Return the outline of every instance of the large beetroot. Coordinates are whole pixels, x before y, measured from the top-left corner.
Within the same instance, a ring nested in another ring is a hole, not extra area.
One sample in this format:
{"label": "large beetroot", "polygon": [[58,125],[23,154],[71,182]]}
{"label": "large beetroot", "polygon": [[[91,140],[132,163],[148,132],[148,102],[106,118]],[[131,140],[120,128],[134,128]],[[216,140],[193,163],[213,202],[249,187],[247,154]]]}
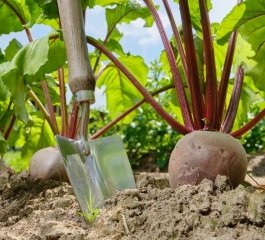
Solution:
{"label": "large beetroot", "polygon": [[195,131],[184,136],[176,145],[171,155],[169,163],[169,176],[170,186],[174,188],[180,185],[187,184],[192,184],[197,185],[205,178],[212,180],[214,182],[217,175],[219,174],[227,176],[232,186],[236,187],[243,182],[246,174],[247,166],[247,158],[245,150],[238,140],[225,133],[206,131]]}
{"label": "large beetroot", "polygon": [[[206,0],[198,0],[197,5],[185,0],[178,0],[182,23],[182,39],[179,33],[167,0],[162,0],[167,11],[174,35],[179,57],[182,64],[175,65],[176,57],[166,37],[162,22],[154,6],[150,0],[144,0],[150,9],[153,15],[163,41],[168,59],[176,92],[178,97],[178,101],[183,119],[184,126],[178,123],[173,123],[168,117],[168,123],[181,134],[186,135],[176,145],[171,155],[169,163],[169,175],[171,187],[175,188],[180,185],[187,184],[198,184],[205,178],[214,181],[218,174],[226,175],[230,179],[232,187],[236,187],[243,182],[246,173],[247,161],[246,154],[242,146],[237,139],[253,127],[265,114],[265,108],[259,114],[243,127],[236,132],[232,132],[240,101],[244,78],[244,67],[247,65],[233,61],[237,40],[237,35],[241,29],[231,28],[227,51],[223,65],[218,67],[215,62],[216,57],[214,51],[215,47],[217,43],[213,44],[216,38],[211,31],[212,27],[209,20],[208,12],[210,8]],[[229,104],[227,104],[229,83],[233,64],[237,66],[233,81],[233,87]],[[241,6],[241,11],[249,4],[253,4],[253,1],[244,1],[239,0],[238,2]],[[201,22],[199,37],[196,37],[198,27],[196,23]],[[202,41],[202,51],[198,51],[198,40]],[[184,74],[180,75],[179,66],[183,69]],[[221,74],[216,72],[217,69],[223,69]],[[194,18],[199,16],[199,20],[195,23]],[[240,12],[239,7],[236,13]],[[196,17],[193,15],[196,11]],[[245,11],[246,15],[250,13]],[[237,27],[242,25],[238,24]]]}

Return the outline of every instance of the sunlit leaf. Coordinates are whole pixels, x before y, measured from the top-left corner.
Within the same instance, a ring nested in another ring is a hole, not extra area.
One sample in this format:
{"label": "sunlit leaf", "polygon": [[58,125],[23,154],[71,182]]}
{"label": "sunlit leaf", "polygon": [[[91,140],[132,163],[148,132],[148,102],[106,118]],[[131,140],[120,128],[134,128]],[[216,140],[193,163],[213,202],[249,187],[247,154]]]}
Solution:
{"label": "sunlit leaf", "polygon": [[0,102],[0,129],[3,130],[5,126],[7,126],[9,120],[14,113],[14,110],[13,109],[9,109],[8,111],[8,107],[10,103],[10,100],[9,99],[3,102]]}
{"label": "sunlit leaf", "polygon": [[6,152],[7,148],[7,144],[6,140],[5,140],[3,135],[1,131],[0,133],[0,155],[2,155]]}
{"label": "sunlit leaf", "polygon": [[9,70],[7,70],[5,75],[8,77],[10,71],[10,73],[16,69],[19,76],[24,76],[27,83],[44,79],[45,78],[45,74],[50,73],[58,69],[63,66],[66,60],[66,55],[65,51],[64,42],[60,40],[57,36],[57,32],[53,32],[49,34],[49,35],[31,42],[23,47],[13,58],[9,66]]}
{"label": "sunlit leaf", "polygon": [[11,67],[11,63],[9,62],[5,62],[0,65],[0,75],[4,84],[6,85],[12,94],[16,86],[16,79],[17,79],[19,75],[18,73],[18,69],[10,69]]}
{"label": "sunlit leaf", "polygon": [[229,44],[226,44],[222,46],[217,44],[215,40],[213,43],[214,48],[215,60],[216,69],[217,79],[220,81],[222,75],[223,69],[224,64],[227,50],[227,45]]}
{"label": "sunlit leaf", "polygon": [[247,122],[248,120],[247,115],[250,111],[250,106],[253,102],[256,94],[255,93],[249,86],[248,84],[244,83],[243,83],[240,101],[239,104],[237,113],[234,126],[233,127],[234,130],[236,130],[241,126],[243,122]]}
{"label": "sunlit leaf", "polygon": [[[105,43],[100,39],[97,41],[99,42],[103,45],[111,52],[117,56],[123,57],[126,56],[126,55],[123,50],[122,46],[119,41],[113,38],[109,38]],[[100,56],[100,58],[101,62],[108,61],[109,61],[109,58],[102,53],[100,53],[100,51],[96,49],[94,52],[94,56],[91,57],[96,57],[95,59]],[[94,65],[93,58],[92,61],[91,63],[93,67]]]}
{"label": "sunlit leaf", "polygon": [[[160,56],[159,60],[161,64],[162,68],[164,72],[168,77],[168,78],[170,81],[165,84],[169,84],[171,80],[171,82],[173,82],[172,78],[172,74],[170,66],[168,60],[165,50],[162,50]],[[177,66],[182,80],[184,85],[186,84],[185,76],[182,64],[180,60],[180,56],[177,51],[176,46],[171,45],[173,46],[173,51],[175,55],[176,61]]]}
{"label": "sunlit leaf", "polygon": [[6,63],[4,63],[0,64],[0,101],[6,101],[10,94],[9,89],[5,83],[3,81],[1,76],[4,74],[7,68],[10,63],[8,62]]}
{"label": "sunlit leaf", "polygon": [[60,22],[58,18],[56,19],[52,19],[38,18],[36,22],[37,24],[41,24],[49,26],[53,29],[60,29]]}
{"label": "sunlit leaf", "polygon": [[[60,97],[59,84],[55,81],[51,75],[46,75],[44,80],[42,81],[46,81],[46,82],[51,100],[53,105],[60,105]],[[33,91],[37,96],[41,102],[45,104],[46,102],[45,96],[42,87],[42,83],[40,82],[35,82],[31,83],[31,88]]]}
{"label": "sunlit leaf", "polygon": [[19,72],[17,68],[10,69],[11,62],[6,62],[2,64],[0,66],[0,74],[3,73],[2,76],[2,80],[3,82],[7,87],[11,93],[11,99],[14,104],[15,114],[18,118],[26,124],[27,124],[29,117],[25,104],[25,98],[26,94],[24,90],[25,88],[23,77],[19,76]]}
{"label": "sunlit leaf", "polygon": [[19,121],[15,121],[15,122],[13,126],[12,130],[9,136],[7,141],[9,146],[12,147],[18,148],[22,147],[25,143],[25,141],[24,132],[26,131],[25,124],[23,122]]}
{"label": "sunlit leaf", "polygon": [[[192,25],[195,30],[196,30],[199,35],[201,35],[202,29],[201,23],[200,10],[198,0],[190,0],[188,1],[190,13]],[[206,2],[208,11],[210,11],[212,9],[212,5],[211,0],[207,0]],[[179,3],[179,0],[175,0],[173,1]]]}
{"label": "sunlit leaf", "polygon": [[15,114],[20,120],[26,124],[27,124],[29,119],[29,115],[26,108],[25,102],[26,94],[24,82],[22,77],[18,77],[16,80],[16,86],[13,92],[12,93],[12,101],[14,104]]}
{"label": "sunlit leaf", "polygon": [[25,45],[14,57],[11,62],[10,67],[10,71],[17,69],[19,76],[23,76],[27,75],[34,76],[36,75],[40,67],[46,63],[48,59],[47,60],[47,55],[49,47],[48,42],[48,38],[46,35],[46,37],[38,39]]}
{"label": "sunlit leaf", "polygon": [[23,46],[18,40],[14,38],[14,39],[9,42],[9,44],[5,50],[5,61],[12,61],[13,58],[17,53]]}
{"label": "sunlit leaf", "polygon": [[[255,35],[255,33],[252,33],[251,35],[246,38],[242,38],[242,34],[239,34],[237,40],[237,47],[235,53],[235,69],[238,65],[242,65],[245,75],[250,76],[254,81],[255,86],[261,91],[265,91],[265,86],[264,82],[265,72],[264,73],[265,67],[265,61],[264,57],[265,51],[265,47],[263,43],[261,42],[265,41],[265,38],[262,38],[263,34],[259,35]],[[264,27],[263,32],[265,29]],[[257,32],[259,31],[258,29]]]}
{"label": "sunlit leaf", "polygon": [[26,1],[26,5],[28,6],[29,11],[31,15],[31,18],[30,19],[25,26],[25,27],[29,28],[33,26],[38,18],[43,15],[43,11],[41,7],[34,1],[36,0],[24,0]]}
{"label": "sunlit leaf", "polygon": [[44,77],[46,73],[52,73],[52,72],[57,70],[63,66],[65,66],[64,65],[66,61],[66,54],[64,40],[63,42],[60,38],[56,38],[57,34],[58,33],[54,32],[49,35],[50,37],[54,36],[54,38],[51,38],[48,42],[49,47],[48,54],[48,58],[47,62],[43,65],[42,65],[38,71],[37,75],[40,76]]}
{"label": "sunlit leaf", "polygon": [[123,37],[123,33],[116,27],[115,27],[112,32],[111,35],[111,39],[113,39],[117,41],[118,41]]}
{"label": "sunlit leaf", "polygon": [[1,47],[0,49],[0,64],[4,62],[5,61],[5,57],[3,53],[2,52]]}
{"label": "sunlit leaf", "polygon": [[194,43],[195,47],[197,60],[198,70],[199,75],[201,82],[201,84],[204,84],[205,78],[205,67],[204,56],[203,47],[203,43],[202,39],[197,36],[194,39]]}
{"label": "sunlit leaf", "polygon": [[57,4],[57,0],[33,0],[34,2],[38,4],[38,6],[42,9],[43,13],[43,14],[42,18],[47,19],[52,19],[59,18],[59,16]]}
{"label": "sunlit leaf", "polygon": [[242,112],[238,112],[242,120],[246,120],[247,114],[249,111],[250,113],[250,106],[253,102],[256,94],[255,93],[249,86],[248,84],[244,83],[243,82],[241,97],[241,103],[240,103],[242,107]]}
{"label": "sunlit leaf", "polygon": [[176,92],[175,88],[174,90],[173,88],[170,92],[171,94],[172,100],[170,104],[170,108],[173,110],[176,117],[175,118],[179,123],[184,124],[183,118],[182,115],[181,110],[178,99]]}
{"label": "sunlit leaf", "polygon": [[223,20],[217,33],[217,38],[218,44],[224,44],[229,38],[232,32],[240,27],[244,24],[248,22],[252,23],[253,24],[252,29],[254,30],[258,30],[257,25],[255,25],[259,22],[262,23],[264,22],[265,12],[265,0],[254,1],[252,0],[247,0],[235,6],[232,10]]}
{"label": "sunlit leaf", "polygon": [[264,23],[265,19],[265,0],[255,1],[247,0],[237,5],[233,9],[222,22],[217,34],[218,43],[223,44],[229,37],[232,32],[237,28],[239,33],[237,47],[238,50],[236,58],[237,58],[237,65],[243,65],[244,70],[245,74],[251,77],[254,81],[257,88],[265,92],[265,85],[263,81],[265,76],[265,62],[264,57],[265,51],[265,47],[264,43],[265,39],[264,35],[265,33],[265,27]]}
{"label": "sunlit leaf", "polygon": [[[104,7],[110,5],[114,5],[116,4],[128,2],[130,0],[90,0],[92,1],[88,1],[88,6],[92,8],[93,7],[96,5],[98,5],[102,7]],[[87,0],[82,0],[85,1]]]}
{"label": "sunlit leaf", "polygon": [[9,95],[10,94],[8,89],[7,87],[3,82],[0,76],[0,101],[4,101],[8,99]]}
{"label": "sunlit leaf", "polygon": [[16,32],[24,30],[23,24],[25,24],[30,21],[31,16],[29,12],[29,10],[25,3],[25,0],[6,0],[0,2],[0,22],[3,24],[0,24],[0,35],[3,34],[8,34],[11,32]]}
{"label": "sunlit leaf", "polygon": [[109,39],[109,41],[107,41],[106,46],[107,47],[109,51],[117,53],[120,56],[125,56],[125,54],[121,45],[119,42],[113,39]]}
{"label": "sunlit leaf", "polygon": [[[241,60],[241,64],[243,64],[244,70],[246,75],[251,76],[254,81],[256,87],[261,90],[265,92],[265,86],[264,82],[265,74],[265,61],[264,57],[265,51],[265,47],[264,43],[265,39],[265,25],[263,24],[257,23],[256,27],[257,27],[254,31],[250,24],[249,22],[242,27],[240,32],[241,36],[243,36],[245,41],[251,45],[251,50],[247,52],[245,48],[244,50],[246,58],[244,62],[242,58]],[[242,47],[246,45],[243,41],[238,45],[239,50],[243,48]],[[253,51],[256,52],[254,56],[252,55]],[[253,32],[249,33],[249,32],[252,28]],[[248,29],[248,27],[251,27],[251,29]]]}
{"label": "sunlit leaf", "polygon": [[[98,80],[96,85],[100,88],[104,84],[106,87],[107,109],[110,111],[110,115],[112,119],[118,116],[136,103],[143,98],[139,92],[132,84],[113,63],[109,63],[104,71]],[[148,71],[148,67],[144,63],[142,58],[138,56],[128,56],[130,57],[118,58],[127,68],[138,80],[144,87],[146,83]],[[126,117],[122,123],[129,123],[135,115],[135,112]]]}
{"label": "sunlit leaf", "polygon": [[172,78],[172,74],[169,63],[167,58],[166,51],[164,50],[162,50],[160,56],[159,60],[161,64],[162,68],[166,75],[167,74],[171,80]]}
{"label": "sunlit leaf", "polygon": [[[27,129],[27,132],[25,132],[25,140],[26,142],[22,148],[22,155],[21,153],[22,158],[27,160],[29,163],[29,161],[32,156],[36,151],[49,146],[54,146],[56,145],[54,136],[52,131],[49,125],[45,119],[44,120],[43,116],[41,112],[32,112],[31,115],[33,119],[34,125],[33,127]],[[61,120],[57,119],[58,120],[59,126],[60,128],[60,121]]]}
{"label": "sunlit leaf", "polygon": [[131,23],[129,22],[136,20],[138,17],[146,21],[145,25],[146,27],[150,27],[152,25],[153,21],[150,13],[148,7],[144,6],[137,1],[136,0],[132,0],[126,3],[120,4],[119,4],[114,8],[107,8],[106,11],[106,17],[108,29],[108,33],[111,33],[117,24],[126,23]]}

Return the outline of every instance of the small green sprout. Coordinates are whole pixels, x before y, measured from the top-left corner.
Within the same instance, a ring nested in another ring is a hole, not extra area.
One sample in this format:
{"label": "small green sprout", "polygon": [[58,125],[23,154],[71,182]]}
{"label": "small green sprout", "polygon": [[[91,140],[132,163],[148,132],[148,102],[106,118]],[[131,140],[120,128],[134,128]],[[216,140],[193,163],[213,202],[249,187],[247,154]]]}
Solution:
{"label": "small green sprout", "polygon": [[207,118],[203,118],[201,119],[204,123],[209,124],[210,124],[210,122]]}
{"label": "small green sprout", "polygon": [[94,198],[93,200],[91,189],[89,192],[89,199],[86,198],[87,210],[87,212],[86,213],[78,212],[76,213],[79,214],[81,216],[82,216],[89,222],[90,226],[92,226],[99,212],[99,208],[96,207],[95,209],[94,204]]}

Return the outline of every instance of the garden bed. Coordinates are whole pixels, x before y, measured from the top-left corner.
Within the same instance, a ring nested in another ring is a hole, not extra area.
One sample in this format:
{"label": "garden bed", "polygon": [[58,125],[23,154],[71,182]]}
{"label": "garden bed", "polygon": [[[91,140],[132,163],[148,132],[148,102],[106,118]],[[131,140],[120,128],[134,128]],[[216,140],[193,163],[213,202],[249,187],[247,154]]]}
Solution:
{"label": "garden bed", "polygon": [[[129,189],[122,191],[117,191],[112,198],[108,199],[104,208],[100,210],[98,217],[91,227],[78,213],[80,210],[71,186],[67,183],[55,181],[31,180],[27,171],[15,175],[10,168],[6,168],[1,174],[0,183],[0,239],[94,239],[231,239],[265,239],[265,192],[251,187],[240,186],[234,190],[230,189],[229,180],[224,176],[218,176],[214,186],[210,181],[205,180],[198,186],[180,186],[176,190],[170,189],[166,173],[135,173],[137,189]],[[254,158],[250,160],[249,171],[257,169],[257,164],[263,164],[264,155],[259,155],[261,159],[251,166]],[[265,176],[260,173],[260,179]]]}

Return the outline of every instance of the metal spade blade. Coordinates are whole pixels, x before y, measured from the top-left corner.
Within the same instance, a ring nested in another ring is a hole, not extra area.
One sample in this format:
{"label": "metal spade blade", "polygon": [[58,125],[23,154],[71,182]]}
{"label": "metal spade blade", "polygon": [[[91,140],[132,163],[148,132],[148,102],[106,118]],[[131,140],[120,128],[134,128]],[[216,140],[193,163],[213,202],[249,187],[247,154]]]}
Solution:
{"label": "metal spade blade", "polygon": [[93,208],[101,208],[104,204],[104,200],[111,196],[117,190],[122,190],[128,188],[136,188],[134,177],[130,164],[121,139],[119,136],[111,136],[88,141],[91,151],[91,155],[86,157],[83,153],[83,145],[81,140],[74,140],[57,135],[56,140],[60,150],[71,185],[72,185],[82,211],[85,214],[89,212],[88,206],[88,202],[93,201]]}

